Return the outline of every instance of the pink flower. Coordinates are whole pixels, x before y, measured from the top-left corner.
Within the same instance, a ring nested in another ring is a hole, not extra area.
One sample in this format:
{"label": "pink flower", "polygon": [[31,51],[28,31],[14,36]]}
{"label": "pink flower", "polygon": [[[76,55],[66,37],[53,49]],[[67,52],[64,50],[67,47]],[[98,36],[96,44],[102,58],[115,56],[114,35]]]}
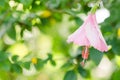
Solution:
{"label": "pink flower", "polygon": [[67,42],[72,42],[81,46],[89,46],[87,47],[92,46],[98,50],[102,52],[107,51],[108,50],[107,45],[105,41],[99,28],[97,23],[95,14],[89,14],[87,18],[80,28],[77,29],[74,33],[69,36]]}

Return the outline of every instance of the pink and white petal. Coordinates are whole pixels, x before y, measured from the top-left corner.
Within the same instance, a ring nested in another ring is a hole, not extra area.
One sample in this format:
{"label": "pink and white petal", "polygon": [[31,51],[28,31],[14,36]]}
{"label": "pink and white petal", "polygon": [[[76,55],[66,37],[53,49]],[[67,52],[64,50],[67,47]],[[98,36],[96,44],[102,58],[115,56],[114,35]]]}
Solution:
{"label": "pink and white petal", "polygon": [[101,41],[100,40],[101,47],[100,45],[101,49],[102,53],[104,51],[108,51],[108,48],[106,43],[104,43],[104,41],[100,39]]}
{"label": "pink and white petal", "polygon": [[91,45],[92,46],[97,49],[101,51],[103,51],[101,45],[101,41],[99,37],[98,32],[97,32],[95,27],[92,27],[94,26],[90,24],[92,23],[88,23],[86,27],[85,28],[86,35]]}
{"label": "pink and white petal", "polygon": [[74,33],[69,36],[67,42],[72,42],[81,46],[92,46],[100,51],[103,51],[101,52],[106,51],[109,49],[107,49],[107,45],[105,41],[99,28],[97,23],[95,14],[89,14],[87,18],[81,27],[74,32]]}
{"label": "pink and white petal", "polygon": [[101,49],[103,51],[108,51],[108,49],[105,39],[104,39],[102,34],[99,28],[97,28],[97,32],[100,34],[98,34],[100,39]]}
{"label": "pink and white petal", "polygon": [[81,46],[87,46],[85,45],[89,46],[90,44],[85,34],[85,31],[84,26],[81,26],[81,27],[68,37],[67,43],[68,42],[72,42]]}
{"label": "pink and white petal", "polygon": [[100,42],[101,46],[99,47],[101,47],[101,51],[107,51],[108,49],[106,42],[104,39],[102,34],[100,30],[96,20],[96,16],[94,14],[92,17],[92,21],[91,19],[92,23],[91,21],[93,27],[95,27],[97,32],[98,32],[99,38],[100,38]]}
{"label": "pink and white petal", "polygon": [[96,30],[96,26],[95,28],[91,23],[88,23],[86,29],[85,27],[86,31],[85,29],[86,35],[91,45],[92,46],[100,51],[103,51],[101,52],[106,51],[106,44],[100,39],[99,34],[100,33]]}

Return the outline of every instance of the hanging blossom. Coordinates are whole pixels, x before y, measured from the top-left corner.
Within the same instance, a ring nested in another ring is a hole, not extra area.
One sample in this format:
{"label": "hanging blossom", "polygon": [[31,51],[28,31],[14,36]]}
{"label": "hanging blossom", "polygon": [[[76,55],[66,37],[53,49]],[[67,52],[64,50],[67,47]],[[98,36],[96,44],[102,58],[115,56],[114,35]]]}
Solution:
{"label": "hanging blossom", "polygon": [[104,39],[97,23],[95,13],[90,13],[87,17],[83,24],[79,27],[81,28],[79,28],[72,34],[68,37],[67,41],[68,43],[72,42],[80,46],[84,46],[84,47],[82,51],[82,55],[83,61],[81,63],[83,66],[85,61],[86,60],[88,59],[89,51],[89,47],[91,47],[91,46],[98,50],[102,52],[107,51],[108,49],[107,45]]}

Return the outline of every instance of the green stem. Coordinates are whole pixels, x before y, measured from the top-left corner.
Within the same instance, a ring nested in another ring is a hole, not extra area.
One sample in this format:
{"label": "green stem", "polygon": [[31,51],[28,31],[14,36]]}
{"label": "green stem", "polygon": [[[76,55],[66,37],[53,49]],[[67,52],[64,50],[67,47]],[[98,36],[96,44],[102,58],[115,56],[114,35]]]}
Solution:
{"label": "green stem", "polygon": [[94,6],[91,10],[90,12],[93,14],[94,14],[99,6],[99,5],[101,1],[102,0],[99,0]]}

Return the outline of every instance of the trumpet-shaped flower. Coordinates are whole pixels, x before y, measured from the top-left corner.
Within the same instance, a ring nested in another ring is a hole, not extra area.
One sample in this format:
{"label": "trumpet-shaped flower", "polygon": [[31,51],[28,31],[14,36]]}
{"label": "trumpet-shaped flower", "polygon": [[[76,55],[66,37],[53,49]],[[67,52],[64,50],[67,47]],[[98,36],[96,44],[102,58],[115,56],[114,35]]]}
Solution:
{"label": "trumpet-shaped flower", "polygon": [[95,14],[89,14],[87,18],[84,22],[81,27],[77,29],[74,33],[69,36],[67,42],[72,42],[79,45],[80,46],[89,46],[87,47],[92,46],[98,50],[102,52],[107,51],[108,50],[107,45],[105,41],[99,28],[97,23]]}

